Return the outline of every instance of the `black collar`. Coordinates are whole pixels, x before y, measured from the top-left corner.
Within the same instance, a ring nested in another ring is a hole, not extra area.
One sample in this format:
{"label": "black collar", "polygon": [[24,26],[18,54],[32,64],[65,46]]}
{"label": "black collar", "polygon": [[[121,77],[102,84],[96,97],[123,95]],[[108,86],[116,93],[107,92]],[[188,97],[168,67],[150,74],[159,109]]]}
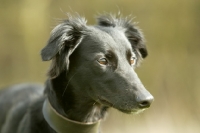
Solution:
{"label": "black collar", "polygon": [[98,133],[99,131],[98,127],[99,129],[100,120],[94,123],[90,122],[91,123],[84,123],[71,120],[59,114],[50,104],[48,99],[46,99],[43,105],[43,115],[45,119],[52,129],[53,129],[58,133]]}

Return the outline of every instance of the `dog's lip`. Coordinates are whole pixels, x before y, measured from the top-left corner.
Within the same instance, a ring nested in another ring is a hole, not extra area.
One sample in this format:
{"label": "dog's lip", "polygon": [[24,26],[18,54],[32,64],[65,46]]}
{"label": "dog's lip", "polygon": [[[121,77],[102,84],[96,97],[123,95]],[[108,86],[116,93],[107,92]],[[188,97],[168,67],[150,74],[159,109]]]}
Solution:
{"label": "dog's lip", "polygon": [[100,103],[110,107],[112,107],[124,113],[129,114],[135,114],[136,112],[136,114],[141,112],[145,110],[146,109],[124,109],[116,107],[110,102],[105,98],[103,97],[98,97],[98,100]]}
{"label": "dog's lip", "polygon": [[99,102],[107,106],[113,107],[112,106],[114,105],[112,103],[107,100],[105,99],[107,98],[101,97],[99,95],[98,100]]}
{"label": "dog's lip", "polygon": [[101,103],[109,107],[112,107],[124,113],[128,114],[132,114],[140,112],[140,110],[134,109],[130,110],[126,109],[122,109],[114,106],[112,103],[107,100],[103,99],[99,99],[100,103]]}
{"label": "dog's lip", "polygon": [[120,111],[124,113],[130,114],[134,112],[137,112],[135,111],[130,110],[118,109]]}
{"label": "dog's lip", "polygon": [[121,109],[117,109],[120,111],[127,114],[131,114],[140,112],[141,111],[136,109],[132,110]]}

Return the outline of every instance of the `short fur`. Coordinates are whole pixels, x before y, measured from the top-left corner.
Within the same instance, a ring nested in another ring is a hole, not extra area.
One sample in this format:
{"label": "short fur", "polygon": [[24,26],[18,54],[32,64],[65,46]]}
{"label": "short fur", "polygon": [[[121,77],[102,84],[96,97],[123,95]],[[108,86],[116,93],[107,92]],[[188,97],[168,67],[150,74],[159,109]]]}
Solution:
{"label": "short fur", "polygon": [[[0,118],[0,129],[1,133],[12,133],[16,132],[25,133],[53,133],[55,132],[46,122],[43,117],[41,109],[45,98],[48,98],[54,109],[63,116],[73,120],[86,123],[89,122],[94,122],[104,118],[105,114],[110,107],[115,108],[125,113],[134,113],[148,108],[153,100],[153,96],[145,89],[134,70],[141,60],[148,55],[146,47],[144,43],[144,38],[142,32],[132,23],[131,19],[108,14],[104,14],[97,18],[98,22],[97,26],[87,26],[85,18],[78,16],[80,15],[74,16],[68,15],[68,19],[64,21],[53,29],[49,40],[41,52],[42,61],[47,61],[52,60],[52,62],[48,72],[48,78],[45,85],[45,91],[44,96],[41,92],[41,87],[35,85],[15,86],[11,89],[3,90],[0,94],[0,105],[3,114]],[[16,94],[27,102],[21,105],[21,99],[16,99]],[[34,94],[38,97],[31,98]],[[25,91],[26,89],[27,93],[19,93]],[[4,97],[9,97],[8,99],[4,99]],[[16,116],[17,118],[13,120]]]}

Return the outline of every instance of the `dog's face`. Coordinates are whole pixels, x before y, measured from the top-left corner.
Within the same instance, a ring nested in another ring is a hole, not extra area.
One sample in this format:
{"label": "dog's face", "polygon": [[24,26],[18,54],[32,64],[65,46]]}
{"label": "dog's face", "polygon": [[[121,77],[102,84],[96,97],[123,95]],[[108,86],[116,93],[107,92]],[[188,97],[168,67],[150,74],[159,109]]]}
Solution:
{"label": "dog's face", "polygon": [[50,38],[49,42],[42,52],[42,56],[43,60],[49,60],[53,58],[53,64],[49,73],[51,78],[56,78],[63,70],[67,69],[68,71],[66,76],[72,86],[77,89],[82,89],[83,93],[98,103],[109,107],[113,107],[123,112],[128,113],[136,112],[143,109],[148,108],[153,100],[153,96],[146,90],[134,70],[140,61],[147,56],[147,51],[143,41],[142,33],[136,28],[126,19],[119,18],[121,19],[112,18],[112,16],[99,17],[99,26],[88,26],[80,19],[68,20],[54,29],[52,33],[52,37]]}

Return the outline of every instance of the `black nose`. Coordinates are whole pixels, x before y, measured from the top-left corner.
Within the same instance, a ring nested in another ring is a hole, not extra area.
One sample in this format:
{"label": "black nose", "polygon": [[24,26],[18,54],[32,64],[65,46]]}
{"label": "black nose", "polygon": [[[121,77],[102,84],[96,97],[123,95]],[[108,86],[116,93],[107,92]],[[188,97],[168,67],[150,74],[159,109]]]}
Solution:
{"label": "black nose", "polygon": [[138,107],[142,109],[150,107],[150,106],[154,99],[153,96],[148,96],[150,97],[147,97],[143,99],[138,99],[137,103],[138,101]]}

